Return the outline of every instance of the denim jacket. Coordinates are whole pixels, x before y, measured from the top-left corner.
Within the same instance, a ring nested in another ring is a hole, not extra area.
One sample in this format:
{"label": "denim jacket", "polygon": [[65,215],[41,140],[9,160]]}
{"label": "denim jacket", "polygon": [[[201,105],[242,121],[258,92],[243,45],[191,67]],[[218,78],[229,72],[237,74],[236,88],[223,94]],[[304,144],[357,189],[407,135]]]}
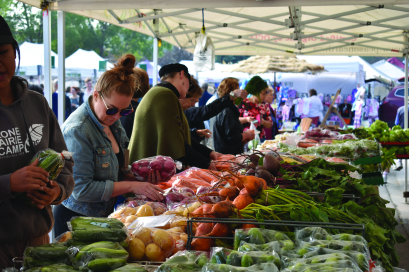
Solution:
{"label": "denim jacket", "polygon": [[[107,217],[112,211],[117,198],[111,198],[114,186],[114,182],[118,182],[118,161],[112,147],[109,139],[103,130],[104,126],[100,123],[90,108],[89,101],[85,101],[66,121],[62,127],[63,135],[69,151],[74,153],[73,156],[75,163],[73,170],[73,175],[75,182],[75,187],[71,196],[62,203],[65,207],[73,211],[87,216],[100,217]],[[110,127],[116,139],[120,139],[119,146],[123,151],[129,142],[124,129],[119,120]]]}

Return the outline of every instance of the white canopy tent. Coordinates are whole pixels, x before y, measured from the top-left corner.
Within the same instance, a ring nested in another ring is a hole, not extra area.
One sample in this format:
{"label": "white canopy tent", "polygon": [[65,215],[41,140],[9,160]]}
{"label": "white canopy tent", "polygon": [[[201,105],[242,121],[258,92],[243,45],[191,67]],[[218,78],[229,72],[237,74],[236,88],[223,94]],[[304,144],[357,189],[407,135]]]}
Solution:
{"label": "white canopy tent", "polygon": [[[104,71],[100,71],[99,68],[100,61],[106,61],[105,59],[98,55],[95,51],[91,50],[92,51],[88,51],[81,49],[79,49],[71,55],[65,59],[65,67],[71,69],[75,69],[79,71],[82,77],[97,77],[101,75]],[[107,62],[105,69],[110,69],[114,65],[108,62]],[[96,76],[94,73],[95,70]]]}
{"label": "white canopy tent", "polygon": [[399,68],[396,66],[384,60],[382,60],[372,64],[372,67],[386,75],[391,79],[394,80],[401,78],[405,76],[404,72]]}
{"label": "white canopy tent", "polygon": [[[42,68],[44,65],[44,44],[39,44],[24,42],[20,47],[20,75],[31,76],[43,75]],[[58,73],[57,69],[52,69],[52,75],[57,77]],[[51,50],[51,55],[57,60],[58,55]],[[55,64],[57,68],[57,63],[55,63]]]}

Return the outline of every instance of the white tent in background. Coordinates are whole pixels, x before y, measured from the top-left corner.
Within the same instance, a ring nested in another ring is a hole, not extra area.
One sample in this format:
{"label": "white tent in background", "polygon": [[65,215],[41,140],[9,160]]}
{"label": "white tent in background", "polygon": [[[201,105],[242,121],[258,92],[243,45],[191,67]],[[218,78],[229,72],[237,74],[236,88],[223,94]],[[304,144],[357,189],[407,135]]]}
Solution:
{"label": "white tent in background", "polygon": [[384,60],[381,60],[371,65],[377,70],[380,71],[386,75],[390,78],[394,80],[398,79],[405,76],[405,74],[401,69],[394,65]]}
{"label": "white tent in background", "polygon": [[[38,65],[44,66],[44,44],[39,44],[24,42],[20,47],[20,74],[28,76],[38,76]],[[57,54],[51,51],[51,56],[55,58],[55,68],[57,68]],[[52,75],[57,77],[57,69],[52,69]]]}
{"label": "white tent in background", "polygon": [[[106,61],[105,59],[98,55],[95,51],[91,50],[92,51],[87,51],[82,49],[78,49],[75,53],[66,58],[65,64],[67,69],[75,69],[79,71],[82,77],[94,77],[94,69],[97,73],[98,78],[104,71],[99,71],[99,67],[100,61]],[[107,61],[106,69],[110,69],[113,65]]]}

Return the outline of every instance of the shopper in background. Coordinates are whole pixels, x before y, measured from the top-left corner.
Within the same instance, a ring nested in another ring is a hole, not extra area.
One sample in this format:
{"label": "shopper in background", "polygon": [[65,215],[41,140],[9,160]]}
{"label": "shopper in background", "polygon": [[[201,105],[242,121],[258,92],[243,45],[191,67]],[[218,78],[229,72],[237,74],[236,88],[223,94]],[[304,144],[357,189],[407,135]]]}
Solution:
{"label": "shopper in background", "polygon": [[309,89],[309,96],[310,107],[308,117],[312,119],[312,124],[316,126],[317,128],[319,120],[319,116],[322,115],[323,108],[323,104],[321,100],[317,95],[317,91],[315,89],[311,89],[310,91]]}
{"label": "shopper in background", "polygon": [[84,80],[85,86],[84,90],[83,91],[84,95],[83,93],[83,101],[86,101],[90,95],[91,96],[92,96],[93,90],[92,82],[92,78],[89,77]]}
{"label": "shopper in background", "polygon": [[180,161],[186,166],[195,166],[201,168],[217,169],[211,161],[216,159],[221,155],[208,148],[191,138],[188,123],[179,100],[185,98],[192,83],[190,75],[186,66],[178,63],[163,65],[159,72],[162,81],[147,92],[136,111],[133,131],[129,146],[130,154],[130,161],[136,161],[141,159],[158,155],[168,156],[176,160]]}
{"label": "shopper in background", "polygon": [[[13,266],[12,258],[23,257],[26,246],[37,246],[50,243],[48,234],[52,229],[54,221],[51,205],[58,205],[70,196],[74,187],[74,181],[72,175],[73,160],[65,160],[64,168],[55,180],[48,180],[49,174],[42,168],[38,167],[38,160],[29,163],[38,151],[50,148],[60,153],[67,148],[57,120],[44,96],[27,89],[28,82],[22,78],[15,76],[17,56],[20,64],[20,52],[18,44],[13,37],[10,29],[1,15],[0,17],[0,131],[2,136],[15,141],[8,140],[5,145],[0,146],[0,270]],[[32,201],[33,207],[24,204],[16,195],[25,192]]]}
{"label": "shopper in background", "polygon": [[[53,82],[52,89],[53,87],[52,102],[52,108],[54,113],[58,120],[58,79],[55,79]],[[65,99],[65,116],[67,119],[70,115],[72,111],[71,105],[71,101],[69,97],[64,93]]]}
{"label": "shopper in background", "polygon": [[199,100],[199,106],[203,106],[206,105],[207,101],[213,96],[208,92],[208,87],[209,87],[207,83],[203,83],[205,84],[202,84],[202,87],[203,93],[200,99]]}
{"label": "shopper in background", "polygon": [[[125,164],[125,150],[128,143],[128,139],[119,119],[122,116],[127,115],[133,111],[130,103],[135,91],[136,79],[133,70],[136,60],[133,55],[128,54],[120,58],[113,68],[103,73],[96,85],[92,96],[71,115],[63,125],[62,129],[69,151],[73,152],[75,162],[73,174],[75,182],[75,186],[72,196],[54,209],[54,214],[57,220],[54,230],[56,237],[69,229],[66,223],[74,216],[106,217],[113,211],[117,196],[129,193],[144,195],[154,200],[159,201],[163,199],[160,188],[148,182],[137,182]],[[151,172],[149,182],[153,175],[160,182],[160,174]]]}
{"label": "shopper in background", "polygon": [[28,84],[28,89],[36,92],[42,95],[44,95],[43,89],[42,89],[40,85],[34,84],[30,84],[32,83]]}
{"label": "shopper in background", "polygon": [[66,94],[70,99],[71,97],[71,87],[67,86],[69,87],[66,87],[65,95]]}
{"label": "shopper in background", "polygon": [[234,104],[234,100],[239,97],[246,98],[248,94],[246,91],[239,89],[239,83],[237,79],[233,78],[226,78],[221,83],[218,90],[218,95],[223,98],[225,98],[230,104],[230,106],[225,107],[215,118],[212,130],[214,134],[212,136],[215,151],[224,154],[231,154],[236,155],[244,152],[244,144],[254,139],[255,135],[254,131],[248,130],[243,133],[243,127],[239,118],[240,117],[240,113],[238,109]]}
{"label": "shopper in background", "polygon": [[264,100],[267,104],[270,110],[270,115],[272,122],[272,127],[269,129],[265,129],[266,136],[266,140],[273,140],[278,133],[278,126],[277,121],[276,114],[274,110],[271,105],[273,102],[274,97],[275,99],[275,93],[273,88],[269,87],[268,89],[269,91],[266,95]]}
{"label": "shopper in background", "polygon": [[250,80],[246,86],[246,89],[252,88],[252,93],[258,93],[259,97],[253,95],[249,98],[244,99],[242,103],[238,107],[240,113],[241,121],[244,126],[244,130],[247,130],[249,128],[252,121],[258,121],[254,124],[259,132],[260,130],[260,140],[265,140],[265,129],[270,129],[272,126],[272,122],[270,110],[269,106],[264,101],[267,94],[269,92],[267,83],[259,76],[254,76]]}
{"label": "shopper in background", "polygon": [[134,68],[134,73],[137,79],[136,89],[132,99],[131,104],[134,109],[134,111],[128,115],[126,116],[121,116],[120,120],[126,132],[127,137],[130,139],[131,137],[134,123],[135,113],[139,104],[139,99],[143,97],[149,90],[149,77],[148,73],[144,70],[140,68]]}
{"label": "shopper in background", "polygon": [[79,92],[80,94],[80,89],[77,87],[72,87],[70,88],[71,92],[71,102],[72,112],[74,112],[82,103],[80,105],[80,97]]}
{"label": "shopper in background", "polygon": [[[398,108],[395,120],[395,125],[401,125],[399,126],[403,129],[405,127],[404,118],[405,110],[405,106],[402,106]],[[402,160],[400,159],[398,159],[397,165],[393,169],[399,171],[403,169]]]}

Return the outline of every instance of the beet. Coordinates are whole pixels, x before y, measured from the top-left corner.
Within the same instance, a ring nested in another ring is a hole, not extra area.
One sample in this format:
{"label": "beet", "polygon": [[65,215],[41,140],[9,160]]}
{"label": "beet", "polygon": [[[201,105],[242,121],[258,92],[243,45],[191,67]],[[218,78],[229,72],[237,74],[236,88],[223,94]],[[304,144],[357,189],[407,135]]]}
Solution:
{"label": "beet", "polygon": [[283,160],[279,154],[277,152],[273,151],[270,151],[265,155],[269,155],[276,158],[279,162],[282,161],[283,161]]}
{"label": "beet", "polygon": [[227,198],[231,201],[232,201],[238,196],[240,192],[239,188],[235,186],[231,186],[231,187],[224,188],[219,191],[219,194],[222,199],[222,200],[226,200]]}
{"label": "beet", "polygon": [[257,171],[255,175],[257,177],[263,179],[267,182],[270,182],[272,177],[272,174],[266,170],[261,169]]}
{"label": "beet", "polygon": [[249,156],[249,160],[256,165],[258,165],[258,164],[260,157],[260,156],[256,154],[253,154]]}
{"label": "beet", "polygon": [[257,166],[255,170],[257,171],[260,170],[265,170],[267,169],[263,166]]}
{"label": "beet", "polygon": [[246,175],[250,175],[254,176],[255,174],[255,170],[252,168],[250,168],[246,173]]}
{"label": "beet", "polygon": [[269,172],[274,175],[275,174],[280,170],[281,166],[280,162],[275,157],[268,155],[266,155],[263,159],[263,165],[266,169]]}

